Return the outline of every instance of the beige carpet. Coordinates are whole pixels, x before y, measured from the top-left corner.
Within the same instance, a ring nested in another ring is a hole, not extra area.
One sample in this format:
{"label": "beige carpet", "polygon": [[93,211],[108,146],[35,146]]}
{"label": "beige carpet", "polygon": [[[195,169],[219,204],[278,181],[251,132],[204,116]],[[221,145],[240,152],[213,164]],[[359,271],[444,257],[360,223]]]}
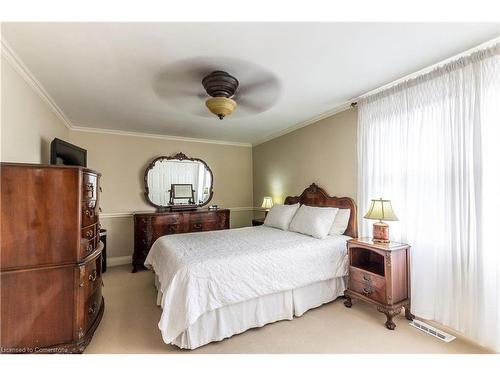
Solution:
{"label": "beige carpet", "polygon": [[111,267],[104,275],[104,295],[106,306],[102,321],[85,353],[244,353],[448,353],[487,353],[486,350],[460,337],[450,343],[443,342],[409,326],[407,320],[401,315],[395,319],[397,326],[396,331],[389,331],[384,327],[385,317],[372,306],[361,302],[356,302],[350,310],[343,306],[342,300],[338,300],[307,312],[302,316],[291,321],[281,321],[248,331],[216,343],[212,343],[192,351],[181,349],[163,342],[157,325],[161,314],[161,308],[156,305],[156,292],[152,273],[146,270],[132,275],[130,266]]}

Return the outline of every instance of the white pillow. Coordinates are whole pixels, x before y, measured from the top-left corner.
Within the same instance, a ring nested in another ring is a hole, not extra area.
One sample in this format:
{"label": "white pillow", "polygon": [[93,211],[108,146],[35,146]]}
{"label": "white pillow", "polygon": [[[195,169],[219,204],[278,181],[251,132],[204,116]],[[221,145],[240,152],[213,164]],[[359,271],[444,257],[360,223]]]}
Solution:
{"label": "white pillow", "polygon": [[339,208],[323,207],[313,207],[302,205],[298,210],[289,226],[289,230],[300,233],[312,236],[319,239],[325,238],[328,234]]}
{"label": "white pillow", "polygon": [[266,217],[264,221],[263,225],[276,228],[287,231],[291,221],[297,211],[299,207],[299,203],[295,204],[289,205],[276,204],[271,208]]}
{"label": "white pillow", "polygon": [[330,230],[329,233],[331,235],[343,235],[346,230],[348,226],[350,215],[350,209],[339,209],[336,215]]}

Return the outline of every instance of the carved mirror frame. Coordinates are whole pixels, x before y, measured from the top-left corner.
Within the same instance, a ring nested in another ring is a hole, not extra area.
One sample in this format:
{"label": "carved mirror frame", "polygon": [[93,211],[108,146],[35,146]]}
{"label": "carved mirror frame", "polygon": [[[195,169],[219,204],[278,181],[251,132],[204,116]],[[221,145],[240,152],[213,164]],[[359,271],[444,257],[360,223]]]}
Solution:
{"label": "carved mirror frame", "polygon": [[[191,158],[187,157],[184,153],[180,152],[172,156],[161,156],[153,159],[146,169],[144,173],[144,184],[145,190],[144,194],[147,202],[159,210],[179,209],[180,208],[187,209],[191,209],[205,206],[210,202],[213,196],[213,172],[205,161],[201,159],[197,158]],[[153,203],[149,198],[149,187],[147,181],[148,172],[155,166],[155,163],[164,160],[177,160],[181,161],[185,160],[197,162],[201,162],[209,173],[211,178],[211,181],[208,199],[202,204],[175,206],[170,205],[164,206]]]}

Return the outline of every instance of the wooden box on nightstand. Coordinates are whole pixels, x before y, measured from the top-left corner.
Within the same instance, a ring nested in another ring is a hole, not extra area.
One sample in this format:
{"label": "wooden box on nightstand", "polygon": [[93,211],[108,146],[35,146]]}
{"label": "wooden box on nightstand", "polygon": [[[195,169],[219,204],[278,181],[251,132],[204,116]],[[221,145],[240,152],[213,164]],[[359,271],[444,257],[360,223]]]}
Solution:
{"label": "wooden box on nightstand", "polygon": [[385,326],[392,331],[396,326],[392,319],[401,312],[403,306],[407,320],[413,320],[414,316],[410,312],[411,307],[410,296],[410,245],[395,242],[383,243],[373,242],[371,238],[360,238],[348,240],[349,272],[348,288],[345,293],[346,299],[345,306],[351,308],[353,299],[359,299],[375,305],[379,311],[385,314],[387,318]]}

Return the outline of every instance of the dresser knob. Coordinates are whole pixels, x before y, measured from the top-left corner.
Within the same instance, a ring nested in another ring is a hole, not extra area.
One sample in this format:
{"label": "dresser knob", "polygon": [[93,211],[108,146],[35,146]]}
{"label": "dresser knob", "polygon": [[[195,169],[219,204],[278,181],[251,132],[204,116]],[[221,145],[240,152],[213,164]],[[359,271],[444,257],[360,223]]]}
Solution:
{"label": "dresser knob", "polygon": [[95,281],[97,277],[97,273],[96,270],[93,270],[89,275],[89,281],[93,282]]}
{"label": "dresser knob", "polygon": [[90,243],[87,247],[87,252],[91,252],[93,249],[93,245],[91,244]]}
{"label": "dresser knob", "polygon": [[368,275],[364,274],[363,276],[363,280],[367,281],[371,281],[371,279]]}
{"label": "dresser knob", "polygon": [[92,302],[94,303],[90,306],[92,307],[89,307],[88,314],[91,315],[95,313],[96,311],[97,304],[96,302]]}
{"label": "dresser knob", "polygon": [[87,195],[90,199],[91,198],[93,197],[94,187],[93,183],[87,183],[86,187]]}
{"label": "dresser knob", "polygon": [[90,210],[88,209],[86,210],[85,211],[85,215],[90,218],[91,217],[95,216],[94,215],[94,210]]}
{"label": "dresser knob", "polygon": [[93,232],[92,230],[88,230],[86,233],[86,237],[90,239],[91,238],[93,237]]}

